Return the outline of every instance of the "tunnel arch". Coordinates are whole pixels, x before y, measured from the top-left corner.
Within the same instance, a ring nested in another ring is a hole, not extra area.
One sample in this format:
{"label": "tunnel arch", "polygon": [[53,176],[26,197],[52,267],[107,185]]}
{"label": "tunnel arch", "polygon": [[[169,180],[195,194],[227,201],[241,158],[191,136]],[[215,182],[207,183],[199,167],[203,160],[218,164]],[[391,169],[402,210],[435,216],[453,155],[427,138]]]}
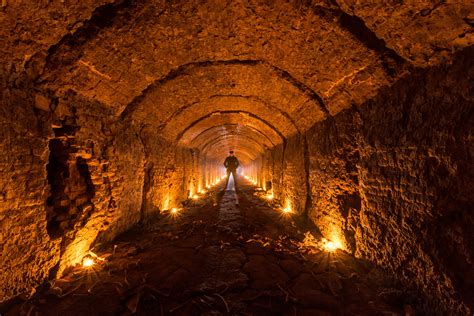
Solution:
{"label": "tunnel arch", "polygon": [[270,148],[276,145],[268,136],[257,129],[251,126],[234,123],[229,123],[231,124],[216,125],[208,128],[203,131],[190,141],[190,143],[193,147],[197,147],[199,148],[202,141],[200,139],[202,138],[204,142],[214,135],[214,130],[217,129],[226,130],[221,132],[225,134],[230,132],[227,130],[237,129],[244,130],[248,130],[248,133],[253,134],[254,136],[258,135],[261,140],[261,142],[269,145]]}
{"label": "tunnel arch", "polygon": [[327,108],[323,100],[317,93],[304,83],[292,76],[289,72],[267,62],[263,60],[243,59],[232,59],[228,60],[202,61],[196,61],[183,64],[171,70],[165,75],[152,83],[138,96],[131,101],[122,111],[119,116],[123,119],[134,113],[148,95],[156,91],[160,86],[184,76],[188,76],[195,72],[199,73],[202,69],[219,67],[220,66],[243,66],[251,68],[256,67],[260,67],[278,79],[287,83],[295,89],[302,95],[313,101],[315,107],[316,107],[326,115],[329,113]]}
{"label": "tunnel arch", "polygon": [[[206,143],[200,150],[205,154],[213,150],[211,148],[217,148],[217,145],[222,143],[229,144],[234,144],[235,148],[246,148],[251,149],[255,157],[264,153],[264,151],[268,148],[257,141],[247,136],[239,135],[220,135]],[[227,151],[223,151],[226,153],[227,155]]]}
{"label": "tunnel arch", "polygon": [[250,164],[250,163],[258,158],[261,153],[257,152],[252,144],[247,143],[243,142],[239,143],[235,143],[222,141],[217,142],[215,147],[209,148],[207,151],[203,152],[204,157],[213,161],[219,162],[221,166],[225,158],[229,155],[229,151],[232,150],[239,159],[242,165]]}
{"label": "tunnel arch", "polygon": [[231,95],[212,95],[207,100],[201,101],[197,101],[189,105],[178,108],[158,129],[165,134],[169,134],[168,130],[173,128],[177,123],[185,125],[191,123],[195,118],[196,114],[203,115],[218,112],[227,111],[234,111],[247,112],[264,117],[271,122],[276,122],[287,135],[293,135],[300,132],[301,129],[288,114],[288,113],[273,105],[271,105],[257,97],[253,96]]}
{"label": "tunnel arch", "polygon": [[274,140],[275,143],[279,143],[285,140],[283,133],[274,126],[267,122],[267,121],[252,113],[244,111],[224,111],[220,112],[213,112],[196,120],[177,133],[176,140],[179,144],[188,144],[190,140],[196,137],[200,133],[211,126],[222,125],[225,123],[234,123],[241,122],[242,118],[246,120],[248,124],[253,125],[254,128],[261,128],[263,132],[267,133],[268,137]]}
{"label": "tunnel arch", "polygon": [[229,61],[199,62],[187,64],[173,71],[161,79],[156,81],[149,89],[131,102],[121,114],[121,118],[126,120],[130,119],[157,126],[157,130],[167,139],[174,139],[176,125],[191,124],[195,117],[209,114],[214,112],[235,111],[247,112],[264,119],[272,125],[281,127],[280,134],[288,137],[305,130],[317,121],[325,118],[327,113],[321,100],[313,91],[284,71],[261,60],[230,60]]}

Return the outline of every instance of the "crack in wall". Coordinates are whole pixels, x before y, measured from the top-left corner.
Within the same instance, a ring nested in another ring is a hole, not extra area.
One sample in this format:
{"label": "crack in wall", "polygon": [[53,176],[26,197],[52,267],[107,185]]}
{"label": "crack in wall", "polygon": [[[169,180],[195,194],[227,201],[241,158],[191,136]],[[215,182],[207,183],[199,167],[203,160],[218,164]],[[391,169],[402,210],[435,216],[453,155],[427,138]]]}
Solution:
{"label": "crack in wall", "polygon": [[379,55],[384,69],[388,76],[394,78],[398,76],[404,68],[412,66],[394,50],[388,47],[384,39],[378,37],[376,33],[366,26],[365,21],[360,17],[346,13],[343,9],[339,7],[340,12],[339,21],[341,26],[348,31],[366,47]]}
{"label": "crack in wall", "polygon": [[151,184],[153,180],[154,163],[149,161],[150,157],[148,152],[147,147],[142,137],[142,133],[144,128],[143,126],[137,134],[139,140],[143,148],[145,156],[144,173],[144,177],[142,191],[142,196],[140,210],[140,215],[139,222],[143,222],[145,219],[145,215],[147,206],[147,195],[151,188]]}
{"label": "crack in wall", "polygon": [[63,37],[60,41],[53,45],[48,50],[46,60],[45,70],[50,71],[54,69],[65,67],[71,65],[82,56],[83,50],[83,46],[92,39],[96,38],[99,32],[113,25],[114,21],[123,18],[123,12],[127,13],[127,9],[131,7],[134,1],[130,0],[119,0],[98,7],[93,11],[89,19],[81,22],[83,25],[76,29],[74,33],[70,33]]}
{"label": "crack in wall", "polygon": [[340,26],[351,34],[362,44],[367,48],[377,53],[381,61],[384,70],[389,77],[395,78],[402,72],[404,68],[410,68],[411,64],[401,56],[393,49],[388,47],[384,39],[378,37],[377,34],[368,27],[363,19],[355,15],[351,15],[345,11],[336,0],[330,0],[325,4],[327,6],[308,4],[312,6],[313,13],[331,23],[334,22],[334,18],[337,18]]}

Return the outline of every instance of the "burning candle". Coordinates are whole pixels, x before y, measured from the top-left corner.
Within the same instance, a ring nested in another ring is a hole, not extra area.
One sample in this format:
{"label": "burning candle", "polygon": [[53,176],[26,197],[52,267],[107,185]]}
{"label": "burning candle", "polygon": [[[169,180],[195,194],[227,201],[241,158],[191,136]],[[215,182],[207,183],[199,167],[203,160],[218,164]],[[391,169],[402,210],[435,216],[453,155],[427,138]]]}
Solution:
{"label": "burning candle", "polygon": [[88,268],[92,267],[95,263],[95,261],[92,255],[90,254],[89,254],[85,256],[82,261],[82,265],[84,268]]}

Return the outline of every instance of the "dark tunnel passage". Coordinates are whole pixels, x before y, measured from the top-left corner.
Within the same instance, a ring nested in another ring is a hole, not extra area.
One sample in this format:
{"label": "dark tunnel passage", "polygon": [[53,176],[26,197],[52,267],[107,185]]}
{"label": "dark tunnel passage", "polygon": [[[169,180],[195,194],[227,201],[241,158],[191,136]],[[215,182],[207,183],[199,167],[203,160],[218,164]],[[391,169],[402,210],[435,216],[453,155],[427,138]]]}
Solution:
{"label": "dark tunnel passage", "polygon": [[[4,0],[0,8],[2,44],[0,135],[3,153],[0,159],[0,315],[157,315],[471,315],[474,307],[473,182],[473,19],[474,5],[460,2],[396,1],[385,3],[341,0],[301,1],[164,1],[100,0],[44,2]],[[227,188],[224,162],[231,150],[240,163]]]}

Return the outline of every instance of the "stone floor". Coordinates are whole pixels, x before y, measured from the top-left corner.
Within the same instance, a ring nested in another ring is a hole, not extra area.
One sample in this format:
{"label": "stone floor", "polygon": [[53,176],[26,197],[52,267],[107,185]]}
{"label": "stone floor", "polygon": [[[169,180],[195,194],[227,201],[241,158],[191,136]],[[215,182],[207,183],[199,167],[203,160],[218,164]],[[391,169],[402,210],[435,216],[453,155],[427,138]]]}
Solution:
{"label": "stone floor", "polygon": [[67,275],[39,291],[31,300],[12,303],[4,315],[242,315],[408,315],[412,313],[407,294],[378,269],[341,251],[329,253],[311,245],[305,232],[312,229],[296,222],[291,216],[283,216],[249,182],[242,178],[238,191],[217,188],[196,201],[192,201],[174,217],[169,214],[165,214],[131,231],[96,252],[98,256],[106,259],[89,268],[76,267]]}

